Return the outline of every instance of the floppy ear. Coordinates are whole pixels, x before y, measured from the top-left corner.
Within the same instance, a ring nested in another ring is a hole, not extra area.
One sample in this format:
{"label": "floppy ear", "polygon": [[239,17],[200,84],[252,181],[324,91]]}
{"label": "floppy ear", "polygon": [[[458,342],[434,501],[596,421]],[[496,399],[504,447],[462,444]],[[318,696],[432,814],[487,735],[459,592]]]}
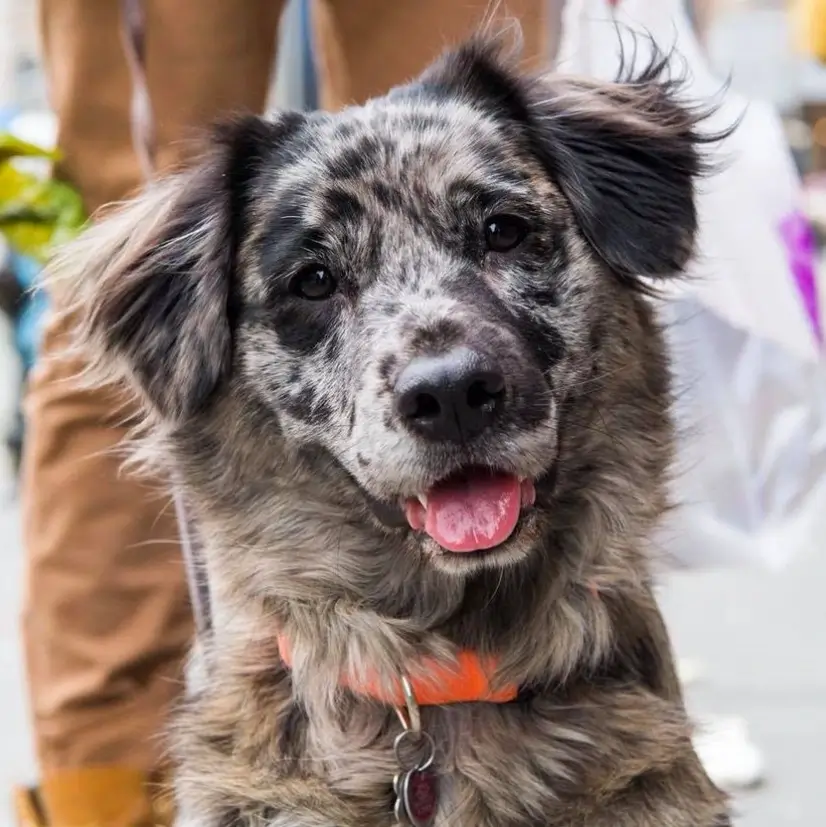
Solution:
{"label": "floppy ear", "polygon": [[710,112],[679,100],[680,82],[669,79],[667,58],[658,54],[644,71],[634,78],[604,85],[587,79],[559,78],[536,82],[529,91],[531,130],[535,149],[568,199],[583,234],[607,265],[622,278],[665,277],[681,272],[693,254],[698,225],[694,185],[707,170],[700,147],[719,138],[699,132],[698,127]]}
{"label": "floppy ear", "polygon": [[82,346],[108,378],[125,379],[163,417],[176,421],[202,410],[219,384],[226,378],[231,362],[231,301],[237,250],[244,227],[249,191],[259,165],[295,128],[302,115],[286,115],[273,124],[251,116],[216,128],[208,155],[191,170],[160,181],[84,233],[77,241],[64,248],[49,269],[46,285],[54,292],[57,306],[68,308],[80,335]]}
{"label": "floppy ear", "polygon": [[697,227],[695,183],[706,171],[700,148],[725,136],[702,134],[697,127],[712,112],[680,100],[681,82],[668,78],[669,58],[656,50],[648,66],[637,75],[610,83],[561,75],[527,78],[518,72],[514,59],[503,54],[500,43],[475,41],[448,55],[422,79],[425,86],[439,85],[483,106],[488,113],[518,125],[535,153],[568,200],[583,235],[612,271],[623,278],[663,277],[678,273],[687,263],[693,251]]}

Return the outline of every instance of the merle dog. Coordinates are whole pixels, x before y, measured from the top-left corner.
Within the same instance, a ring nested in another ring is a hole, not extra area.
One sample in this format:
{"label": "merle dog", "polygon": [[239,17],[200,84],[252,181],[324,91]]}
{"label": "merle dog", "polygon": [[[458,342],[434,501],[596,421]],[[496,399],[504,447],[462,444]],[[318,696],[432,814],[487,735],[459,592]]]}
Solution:
{"label": "merle dog", "polygon": [[173,734],[181,821],[188,827],[387,827],[396,813],[404,823],[460,827],[708,827],[729,824],[725,797],[710,783],[697,759],[649,573],[652,531],[667,507],[666,485],[673,449],[668,360],[649,296],[658,280],[677,277],[691,255],[697,226],[693,187],[703,171],[701,113],[682,104],[664,58],[614,84],[556,75],[527,77],[497,42],[476,40],[446,55],[413,83],[344,112],[242,118],[217,128],[209,155],[195,168],[163,181],[86,233],[52,268],[52,287],[64,305],[79,316],[82,341],[105,376],[136,391],[146,415],[137,445],[142,459],[177,476],[201,526],[216,620]]}

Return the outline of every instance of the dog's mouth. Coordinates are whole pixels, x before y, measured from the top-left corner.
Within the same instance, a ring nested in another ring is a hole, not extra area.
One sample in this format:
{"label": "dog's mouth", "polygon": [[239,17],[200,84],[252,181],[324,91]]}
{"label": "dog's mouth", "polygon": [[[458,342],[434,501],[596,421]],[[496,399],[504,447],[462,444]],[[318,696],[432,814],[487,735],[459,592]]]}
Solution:
{"label": "dog's mouth", "polygon": [[465,468],[439,481],[426,491],[403,501],[404,512],[409,526],[415,531],[424,531],[444,550],[454,553],[466,553],[490,550],[506,542],[514,534],[523,510],[534,505],[536,493],[533,481],[511,473],[482,468]]}

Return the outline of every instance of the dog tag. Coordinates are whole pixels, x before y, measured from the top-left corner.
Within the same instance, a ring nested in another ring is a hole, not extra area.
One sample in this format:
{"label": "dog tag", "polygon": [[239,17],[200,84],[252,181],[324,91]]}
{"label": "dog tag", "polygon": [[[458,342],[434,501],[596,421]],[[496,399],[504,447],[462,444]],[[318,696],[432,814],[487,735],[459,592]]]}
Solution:
{"label": "dog tag", "polygon": [[432,827],[437,813],[439,784],[437,774],[427,769],[414,769],[397,775],[394,779],[394,791],[397,797],[394,814],[399,825],[406,827]]}

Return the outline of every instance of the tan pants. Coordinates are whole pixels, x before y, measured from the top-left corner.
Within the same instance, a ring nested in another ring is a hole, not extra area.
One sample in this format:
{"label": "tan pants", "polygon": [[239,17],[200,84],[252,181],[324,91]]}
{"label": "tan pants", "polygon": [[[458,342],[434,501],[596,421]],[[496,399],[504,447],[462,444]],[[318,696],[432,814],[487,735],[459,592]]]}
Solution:
{"label": "tan pants", "polygon": [[[108,393],[80,391],[70,380],[80,366],[56,359],[65,333],[51,325],[44,334],[43,358],[32,376],[27,401],[28,437],[24,461],[23,505],[28,572],[24,635],[38,756],[44,772],[113,763],[147,770],[157,764],[162,748],[157,737],[169,706],[180,690],[181,662],[193,631],[170,499],[119,474],[117,458],[110,453],[124,435],[123,411]],[[273,59],[282,0],[146,0],[148,78],[159,145],[159,162],[164,168],[186,159],[186,139],[224,110],[262,109]],[[120,32],[117,0],[42,0],[42,24],[52,103],[59,117],[59,143],[65,157],[58,173],[79,187],[90,210],[124,196],[139,184],[139,168],[132,146],[129,120],[130,82]],[[327,108],[366,99],[414,75],[447,44],[469,34],[489,6],[487,0],[330,0],[315,11],[321,51],[322,100]],[[545,0],[506,0],[501,6],[523,23],[528,56],[542,55]]]}

